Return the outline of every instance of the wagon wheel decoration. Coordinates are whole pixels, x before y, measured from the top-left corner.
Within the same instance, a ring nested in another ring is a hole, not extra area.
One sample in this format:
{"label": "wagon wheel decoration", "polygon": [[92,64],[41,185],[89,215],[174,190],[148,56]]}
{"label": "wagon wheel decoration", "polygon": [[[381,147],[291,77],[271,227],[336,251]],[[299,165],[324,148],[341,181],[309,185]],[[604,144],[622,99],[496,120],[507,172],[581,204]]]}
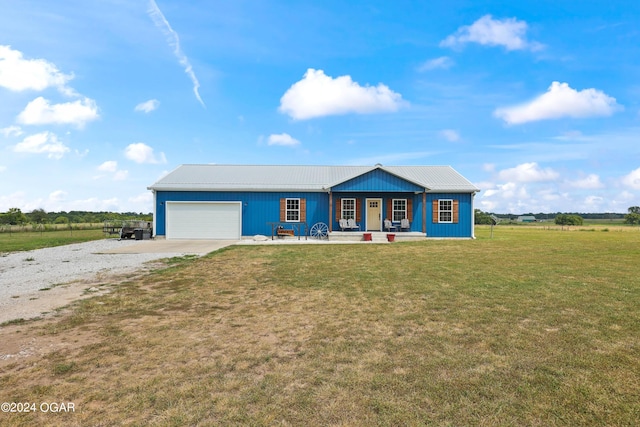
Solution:
{"label": "wagon wheel decoration", "polygon": [[318,222],[311,227],[310,232],[311,237],[318,239],[327,239],[328,237],[328,227],[325,223],[321,222]]}

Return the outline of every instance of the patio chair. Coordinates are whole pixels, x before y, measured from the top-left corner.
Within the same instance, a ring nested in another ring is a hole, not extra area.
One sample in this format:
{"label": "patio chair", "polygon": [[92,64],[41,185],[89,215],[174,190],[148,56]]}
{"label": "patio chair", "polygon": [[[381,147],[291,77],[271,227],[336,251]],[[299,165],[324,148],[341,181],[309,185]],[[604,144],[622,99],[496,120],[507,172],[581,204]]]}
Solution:
{"label": "patio chair", "polygon": [[391,220],[387,219],[385,219],[384,222],[384,228],[389,232],[393,230],[395,231],[395,227],[396,228],[393,224]]}
{"label": "patio chair", "polygon": [[407,232],[410,228],[410,223],[408,219],[404,218],[405,219],[402,219],[400,223],[400,227],[402,231],[407,230]]}
{"label": "patio chair", "polygon": [[344,231],[347,227],[348,229],[348,224],[346,219],[339,219],[339,226],[341,230],[342,231]]}
{"label": "patio chair", "polygon": [[347,227],[352,230],[360,230],[360,226],[354,221],[356,220],[352,218],[347,220]]}

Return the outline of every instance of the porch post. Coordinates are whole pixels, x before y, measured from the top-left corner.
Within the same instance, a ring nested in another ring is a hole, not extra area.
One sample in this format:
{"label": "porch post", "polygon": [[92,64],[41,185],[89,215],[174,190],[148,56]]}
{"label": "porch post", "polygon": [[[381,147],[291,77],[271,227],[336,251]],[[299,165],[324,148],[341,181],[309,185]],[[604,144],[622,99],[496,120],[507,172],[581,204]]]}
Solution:
{"label": "porch post", "polygon": [[426,222],[427,224],[426,215],[427,211],[426,206],[426,189],[422,194],[422,232],[426,234]]}
{"label": "porch post", "polygon": [[329,207],[328,222],[328,226],[329,232],[332,232],[332,222],[333,224],[332,217],[333,205],[332,194],[331,190],[329,190]]}

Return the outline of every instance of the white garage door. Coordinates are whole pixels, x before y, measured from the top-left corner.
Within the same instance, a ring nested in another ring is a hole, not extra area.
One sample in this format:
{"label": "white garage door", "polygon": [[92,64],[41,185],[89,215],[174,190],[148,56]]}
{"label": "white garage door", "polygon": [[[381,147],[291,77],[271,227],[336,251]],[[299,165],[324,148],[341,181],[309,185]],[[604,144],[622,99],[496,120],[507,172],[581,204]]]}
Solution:
{"label": "white garage door", "polygon": [[166,239],[241,239],[241,202],[166,202],[167,233]]}

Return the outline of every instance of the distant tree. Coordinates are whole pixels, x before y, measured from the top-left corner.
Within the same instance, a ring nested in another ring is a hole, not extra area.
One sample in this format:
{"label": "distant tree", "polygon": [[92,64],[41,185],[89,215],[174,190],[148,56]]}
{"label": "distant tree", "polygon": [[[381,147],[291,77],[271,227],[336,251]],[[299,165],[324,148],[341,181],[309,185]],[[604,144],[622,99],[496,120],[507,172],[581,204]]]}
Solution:
{"label": "distant tree", "polygon": [[492,220],[489,214],[481,211],[482,210],[476,209],[474,215],[474,220],[475,224],[484,224],[488,225],[492,224]]}
{"label": "distant tree", "polygon": [[627,224],[636,224],[640,225],[640,207],[638,206],[633,206],[628,208],[628,212],[629,212],[624,218],[624,222]]}
{"label": "distant tree", "polygon": [[638,225],[640,225],[640,213],[632,213],[625,215],[625,220],[623,221],[627,224]]}
{"label": "distant tree", "polygon": [[555,218],[555,224],[564,226],[565,225],[569,226],[572,225],[583,225],[583,219],[581,216],[573,214],[558,214]]}
{"label": "distant tree", "polygon": [[18,208],[11,208],[5,213],[0,215],[0,223],[12,225],[24,224],[28,222],[28,219],[24,213]]}
{"label": "distant tree", "polygon": [[32,212],[28,213],[29,220],[33,223],[37,224],[41,224],[47,222],[48,220],[48,216],[45,210],[43,209],[34,209]]}
{"label": "distant tree", "polygon": [[67,224],[69,223],[69,219],[65,216],[59,216],[55,219],[54,223],[57,224]]}
{"label": "distant tree", "polygon": [[101,222],[98,216],[98,215],[90,213],[87,214],[83,216],[83,222],[90,223],[97,223]]}

